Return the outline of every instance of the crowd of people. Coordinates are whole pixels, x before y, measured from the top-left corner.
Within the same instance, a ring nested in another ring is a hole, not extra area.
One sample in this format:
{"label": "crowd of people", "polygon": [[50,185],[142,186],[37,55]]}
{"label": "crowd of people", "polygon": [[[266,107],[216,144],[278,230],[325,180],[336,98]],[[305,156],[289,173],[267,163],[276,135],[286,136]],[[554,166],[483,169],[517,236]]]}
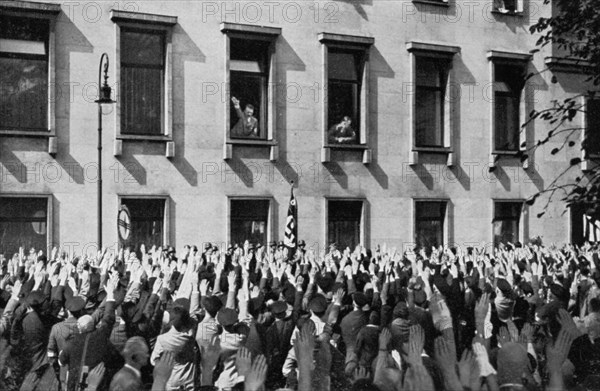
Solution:
{"label": "crowd of people", "polygon": [[92,257],[69,254],[55,248],[48,254],[32,250],[1,259],[0,294],[0,390],[250,390],[379,390],[383,391],[466,390],[579,390],[600,389],[600,342],[600,291],[599,250],[597,245],[545,247],[538,243],[500,245],[493,249],[448,247],[402,251],[384,246],[369,250],[362,247],[339,249],[334,245],[319,255],[302,245],[295,251],[276,245],[246,244],[219,249],[209,243],[201,250],[189,245],[177,254],[172,247],[123,249],[115,253],[104,250]]}

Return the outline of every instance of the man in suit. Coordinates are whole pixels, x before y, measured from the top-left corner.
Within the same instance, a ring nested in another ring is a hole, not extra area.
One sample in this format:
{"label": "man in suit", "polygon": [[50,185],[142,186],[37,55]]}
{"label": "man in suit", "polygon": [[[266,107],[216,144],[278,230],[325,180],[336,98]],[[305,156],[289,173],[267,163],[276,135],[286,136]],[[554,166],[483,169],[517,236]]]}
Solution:
{"label": "man in suit", "polygon": [[237,114],[239,119],[235,126],[231,130],[231,137],[252,138],[259,137],[258,128],[258,119],[253,116],[254,112],[254,106],[250,104],[246,104],[244,111],[241,110],[239,100],[232,96],[232,101]]}
{"label": "man in suit", "polygon": [[141,391],[144,389],[141,375],[141,370],[147,363],[150,355],[148,346],[142,337],[137,336],[128,339],[122,352],[125,363],[124,367],[114,375],[110,384],[110,391]]}
{"label": "man in suit", "polygon": [[290,341],[295,326],[292,317],[292,307],[285,302],[281,301],[277,301],[271,305],[271,312],[274,316],[275,320],[266,331],[266,356],[268,360],[269,371],[266,383],[268,389],[277,389],[285,386],[285,378],[282,373],[282,369],[288,352],[291,347]]}

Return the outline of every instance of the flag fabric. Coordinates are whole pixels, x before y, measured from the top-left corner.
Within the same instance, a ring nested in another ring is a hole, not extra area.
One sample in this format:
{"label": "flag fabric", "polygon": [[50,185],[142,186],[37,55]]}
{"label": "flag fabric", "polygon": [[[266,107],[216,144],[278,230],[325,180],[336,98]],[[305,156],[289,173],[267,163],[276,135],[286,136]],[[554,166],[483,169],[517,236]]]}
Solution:
{"label": "flag fabric", "polygon": [[292,186],[291,193],[291,197],[289,203],[288,211],[285,230],[284,239],[284,245],[292,251],[296,250],[297,246],[297,205]]}

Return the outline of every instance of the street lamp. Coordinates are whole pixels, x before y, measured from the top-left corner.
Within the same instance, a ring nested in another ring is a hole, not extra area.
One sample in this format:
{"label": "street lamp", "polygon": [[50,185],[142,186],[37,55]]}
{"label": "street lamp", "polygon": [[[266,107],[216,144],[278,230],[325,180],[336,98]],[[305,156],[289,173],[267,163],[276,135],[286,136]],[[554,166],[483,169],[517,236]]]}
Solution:
{"label": "street lamp", "polygon": [[[102,246],[102,104],[114,104],[116,102],[111,99],[111,88],[107,83],[108,75],[109,59],[107,53],[103,53],[100,60],[98,79],[99,94],[98,99],[94,102],[98,103],[98,170],[97,195],[98,225],[97,238],[99,252]],[[104,63],[104,84],[101,84],[103,61]]]}

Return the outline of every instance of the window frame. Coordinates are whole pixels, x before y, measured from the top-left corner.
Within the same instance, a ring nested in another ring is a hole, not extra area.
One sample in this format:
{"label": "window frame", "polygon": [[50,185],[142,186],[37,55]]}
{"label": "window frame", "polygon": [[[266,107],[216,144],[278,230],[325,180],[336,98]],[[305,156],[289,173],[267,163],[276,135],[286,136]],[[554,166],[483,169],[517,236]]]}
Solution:
{"label": "window frame", "polygon": [[495,246],[494,223],[496,220],[496,203],[511,203],[515,204],[520,203],[521,207],[519,218],[517,222],[518,226],[517,227],[518,231],[517,236],[520,243],[525,243],[528,233],[527,216],[528,218],[528,207],[524,199],[510,199],[492,198],[492,208],[491,231],[491,243]]}
{"label": "window frame", "polygon": [[[532,57],[530,53],[517,53],[494,50],[490,50],[487,54],[489,65],[489,77],[490,83],[488,91],[491,91],[492,96],[489,100],[490,126],[489,132],[490,138],[490,155],[489,168],[497,166],[497,156],[516,156],[526,151],[532,140],[529,140],[533,124],[529,122],[525,129],[521,126],[526,123],[527,116],[533,109],[533,103],[531,87],[525,80],[520,92],[518,120],[519,125],[518,130],[518,144],[516,150],[506,150],[498,149],[495,144],[496,137],[496,117],[495,113],[496,107],[495,97],[496,69],[496,65],[520,67],[524,72],[524,75],[528,71]],[[523,163],[523,167],[527,169],[527,159]]]}
{"label": "window frame", "polygon": [[[116,44],[114,54],[114,65],[116,85],[115,89],[117,96],[115,106],[115,140],[173,141],[173,28],[177,23],[177,17],[115,10],[111,9],[110,14],[115,27]],[[164,36],[164,56],[163,79],[161,87],[161,134],[133,134],[123,133],[121,127],[121,82],[121,34],[123,30],[128,31],[153,32],[161,32]]]}
{"label": "window frame", "polygon": [[[361,212],[359,241],[361,245],[368,247],[368,237],[369,227],[367,226],[369,217],[368,202],[365,197],[347,197],[325,196],[324,199],[324,230],[323,235],[324,239],[323,243],[325,244],[324,248],[327,249],[330,244],[329,241],[329,203],[332,201],[349,201],[360,202],[362,203]],[[343,252],[343,249],[339,250]]]}
{"label": "window frame", "polygon": [[448,243],[450,235],[449,226],[449,217],[450,217],[449,213],[450,199],[448,198],[413,198],[412,207],[412,219],[413,223],[412,227],[413,231],[412,233],[412,237],[416,245],[417,241],[417,222],[418,224],[417,215],[417,204],[422,203],[445,203],[442,225],[442,241],[441,245],[449,244]]}
{"label": "window frame", "polygon": [[[461,48],[457,46],[445,45],[411,41],[406,43],[406,47],[410,57],[410,77],[411,83],[415,86],[415,90],[409,96],[410,113],[409,117],[410,135],[411,141],[409,154],[410,158],[409,164],[413,165],[418,164],[419,153],[440,153],[447,154],[447,166],[452,166],[454,163],[454,147],[455,127],[459,126],[454,116],[458,102],[446,98],[451,91],[451,88],[454,84],[455,74],[453,65],[455,56],[461,54]],[[432,61],[445,62],[445,69],[439,69],[446,72],[446,85],[442,87],[444,90],[442,117],[442,130],[443,146],[417,146],[417,126],[416,122],[417,118],[416,96],[417,80],[417,64],[419,59]]]}
{"label": "window frame", "polygon": [[16,128],[0,128],[0,136],[19,136],[40,137],[45,138],[56,137],[56,29],[56,20],[61,10],[60,4],[43,3],[20,1],[5,1],[0,3],[0,13],[4,16],[48,20],[49,24],[48,39],[48,76],[47,99],[47,126],[43,128],[27,130],[23,130]]}
{"label": "window frame", "polygon": [[267,243],[262,244],[266,245],[274,240],[274,214],[275,200],[273,196],[266,195],[264,196],[240,196],[236,195],[234,196],[227,196],[226,203],[227,201],[226,210],[226,228],[225,236],[228,243],[232,243],[231,231],[232,201],[269,201],[269,206],[267,220],[266,239]]}
{"label": "window frame", "polygon": [[493,14],[513,16],[523,16],[524,14],[524,0],[514,0],[515,4],[515,10],[513,11],[502,12],[498,6],[498,4],[502,3],[503,4],[505,0],[492,0],[492,11],[491,11]]}
{"label": "window frame", "polygon": [[[363,163],[370,163],[371,149],[369,137],[370,127],[370,114],[369,116],[370,100],[369,94],[370,86],[370,50],[376,40],[372,37],[346,35],[321,32],[318,35],[318,39],[321,44],[321,57],[322,79],[321,101],[322,141],[322,162],[330,162],[330,150],[359,150],[363,151]],[[331,144],[328,142],[329,120],[328,91],[329,77],[328,62],[330,49],[352,52],[360,56],[361,60],[359,65],[360,69],[358,99],[359,139],[356,144]]]}
{"label": "window frame", "polygon": [[[225,161],[231,159],[233,154],[233,145],[261,146],[270,147],[270,161],[276,161],[278,157],[277,124],[277,49],[278,39],[281,35],[282,28],[248,25],[244,24],[223,22],[219,25],[224,37],[224,86],[222,96],[224,100],[224,150],[223,157]],[[231,130],[232,126],[230,115],[231,111],[230,72],[230,65],[231,39],[253,40],[269,42],[267,64],[267,94],[266,99],[267,105],[266,110],[267,122],[265,125],[266,139],[236,138],[231,138]]]}
{"label": "window frame", "polygon": [[[123,204],[123,200],[131,199],[140,200],[163,200],[165,203],[164,209],[163,224],[163,244],[175,246],[171,241],[172,237],[170,232],[171,226],[170,222],[171,214],[171,204],[169,195],[159,195],[137,194],[117,194],[117,213]],[[116,237],[115,243],[121,243],[118,231],[118,226],[116,223],[114,226]]]}
{"label": "window frame", "polygon": [[53,211],[53,202],[54,198],[52,194],[46,193],[37,194],[33,193],[0,193],[0,198],[33,198],[46,199],[47,204],[46,239],[46,249],[44,249],[44,254],[48,256],[50,251],[54,245],[53,237],[54,239],[54,228],[53,224],[54,220]]}

